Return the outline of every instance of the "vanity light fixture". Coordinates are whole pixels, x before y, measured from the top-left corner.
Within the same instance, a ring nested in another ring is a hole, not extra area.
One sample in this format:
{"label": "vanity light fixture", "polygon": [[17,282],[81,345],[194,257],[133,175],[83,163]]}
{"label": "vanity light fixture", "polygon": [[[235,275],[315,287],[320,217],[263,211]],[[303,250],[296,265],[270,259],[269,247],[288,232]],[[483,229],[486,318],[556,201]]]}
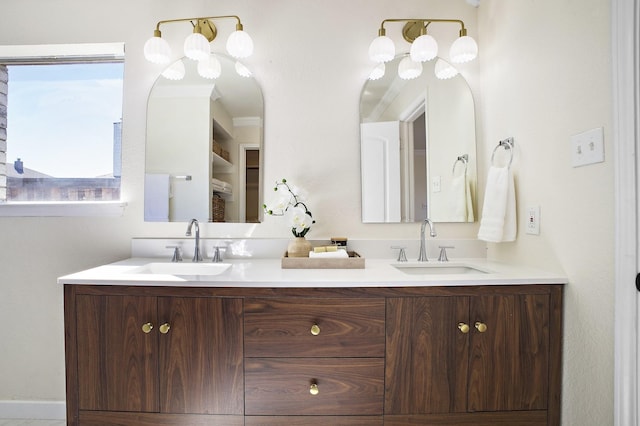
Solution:
{"label": "vanity light fixture", "polygon": [[[220,74],[220,64],[217,58],[210,52],[210,43],[217,37],[217,29],[212,20],[236,19],[236,30],[230,34],[226,44],[227,51],[233,58],[247,58],[253,53],[253,42],[251,38],[244,30],[239,17],[234,15],[220,16],[178,19],[158,21],[152,37],[144,44],[144,56],[150,62],[158,64],[168,64],[171,59],[171,49],[167,41],[161,37],[160,25],[181,22],[190,22],[193,27],[193,33],[186,38],[183,47],[185,56],[198,62],[198,73],[205,78],[217,78]],[[168,78],[175,78],[180,73],[166,72],[173,77],[162,74]]]}
{"label": "vanity light fixture", "polygon": [[402,32],[403,37],[407,42],[411,43],[410,54],[406,61],[401,62],[398,72],[401,78],[416,78],[419,74],[415,75],[422,67],[421,63],[435,58],[438,54],[438,45],[435,39],[427,33],[427,27],[433,23],[452,23],[461,25],[459,36],[450,47],[449,55],[451,63],[462,63],[474,60],[478,53],[478,46],[474,39],[468,35],[463,21],[451,19],[439,19],[422,18],[418,19],[386,19],[382,21],[377,37],[369,45],[369,58],[375,62],[380,63],[391,61],[395,56],[395,45],[392,39],[386,35],[385,23],[400,22],[405,23]]}
{"label": "vanity light fixture", "polygon": [[169,80],[181,80],[185,77],[186,71],[185,66],[182,60],[178,60],[168,67],[162,72],[162,76]]}
{"label": "vanity light fixture", "polygon": [[442,80],[449,79],[455,77],[459,73],[457,69],[443,59],[439,58],[435,63],[434,72],[437,78]]}

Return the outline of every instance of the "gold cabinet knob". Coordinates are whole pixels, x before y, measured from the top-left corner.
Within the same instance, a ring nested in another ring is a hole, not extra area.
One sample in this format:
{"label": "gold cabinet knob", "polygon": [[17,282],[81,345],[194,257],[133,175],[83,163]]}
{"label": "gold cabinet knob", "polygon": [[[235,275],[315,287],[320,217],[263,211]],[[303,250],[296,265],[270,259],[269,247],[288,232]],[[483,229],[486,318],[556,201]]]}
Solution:
{"label": "gold cabinet knob", "polygon": [[311,395],[318,395],[319,393],[319,389],[317,383],[311,383],[309,392],[310,392]]}
{"label": "gold cabinet knob", "polygon": [[310,332],[311,332],[312,335],[316,336],[320,334],[320,327],[316,324],[314,324],[311,328]]}
{"label": "gold cabinet knob", "polygon": [[143,324],[141,328],[144,333],[147,334],[151,332],[153,328],[153,324],[149,322],[148,322],[144,324]]}
{"label": "gold cabinet knob", "polygon": [[169,323],[163,323],[159,328],[160,333],[165,334],[167,334],[171,328]]}
{"label": "gold cabinet knob", "polygon": [[487,326],[486,324],[479,321],[478,320],[475,324],[475,328],[481,333],[483,333],[487,331]]}
{"label": "gold cabinet knob", "polygon": [[461,322],[458,325],[458,329],[464,334],[468,333],[470,329],[469,325],[465,323]]}

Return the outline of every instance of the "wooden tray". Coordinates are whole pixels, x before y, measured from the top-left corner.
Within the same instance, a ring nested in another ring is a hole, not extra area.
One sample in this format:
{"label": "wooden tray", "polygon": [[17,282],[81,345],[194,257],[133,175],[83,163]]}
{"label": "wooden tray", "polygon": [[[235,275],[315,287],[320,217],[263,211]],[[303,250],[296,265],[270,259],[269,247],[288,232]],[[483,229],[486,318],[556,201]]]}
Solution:
{"label": "wooden tray", "polygon": [[320,258],[298,257],[288,257],[288,252],[286,252],[282,258],[281,265],[281,269],[364,269],[365,265],[365,258],[361,257],[357,252],[352,251],[348,251],[349,258]]}

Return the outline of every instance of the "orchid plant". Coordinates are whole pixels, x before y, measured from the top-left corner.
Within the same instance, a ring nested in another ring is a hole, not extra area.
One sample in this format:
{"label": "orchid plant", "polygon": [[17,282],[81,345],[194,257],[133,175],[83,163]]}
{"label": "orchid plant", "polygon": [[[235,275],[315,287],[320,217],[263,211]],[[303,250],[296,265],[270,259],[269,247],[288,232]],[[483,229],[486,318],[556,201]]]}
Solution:
{"label": "orchid plant", "polygon": [[263,205],[265,213],[275,216],[285,216],[292,227],[292,232],[295,237],[304,237],[310,229],[311,225],[316,222],[312,217],[311,213],[304,202],[304,197],[300,189],[289,184],[285,178],[280,181],[277,181],[274,189],[276,196],[271,206]]}

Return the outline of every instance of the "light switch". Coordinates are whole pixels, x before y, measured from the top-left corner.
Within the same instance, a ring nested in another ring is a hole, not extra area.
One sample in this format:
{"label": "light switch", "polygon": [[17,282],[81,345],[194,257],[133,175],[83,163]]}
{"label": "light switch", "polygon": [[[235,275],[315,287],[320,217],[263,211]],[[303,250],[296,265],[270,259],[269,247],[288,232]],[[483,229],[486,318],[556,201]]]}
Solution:
{"label": "light switch", "polygon": [[434,176],[432,179],[432,192],[436,193],[441,191],[441,176]]}
{"label": "light switch", "polygon": [[604,145],[603,128],[600,127],[575,135],[571,137],[571,149],[572,167],[578,167],[605,161],[604,160]]}
{"label": "light switch", "polygon": [[533,235],[540,235],[540,206],[533,206],[528,208],[527,207],[526,228],[526,233]]}

